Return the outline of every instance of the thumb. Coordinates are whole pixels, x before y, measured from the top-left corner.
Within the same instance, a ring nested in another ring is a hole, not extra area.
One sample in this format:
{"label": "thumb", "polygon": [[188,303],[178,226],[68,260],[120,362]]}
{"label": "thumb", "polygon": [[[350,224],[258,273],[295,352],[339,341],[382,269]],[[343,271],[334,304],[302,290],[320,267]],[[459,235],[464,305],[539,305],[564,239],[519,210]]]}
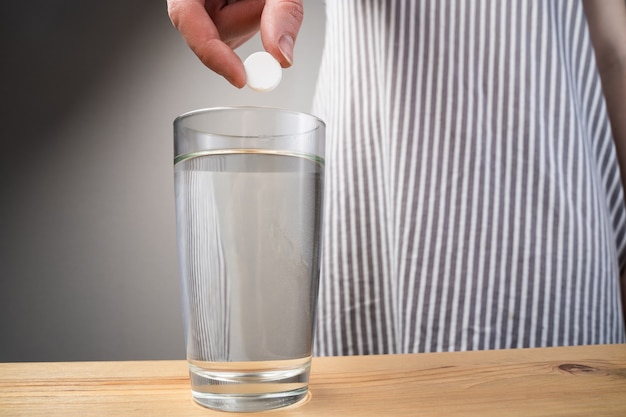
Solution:
{"label": "thumb", "polygon": [[281,66],[285,68],[291,66],[293,62],[293,55],[294,45],[303,20],[303,0],[267,0],[261,16],[260,29],[262,42],[265,49],[280,62]]}

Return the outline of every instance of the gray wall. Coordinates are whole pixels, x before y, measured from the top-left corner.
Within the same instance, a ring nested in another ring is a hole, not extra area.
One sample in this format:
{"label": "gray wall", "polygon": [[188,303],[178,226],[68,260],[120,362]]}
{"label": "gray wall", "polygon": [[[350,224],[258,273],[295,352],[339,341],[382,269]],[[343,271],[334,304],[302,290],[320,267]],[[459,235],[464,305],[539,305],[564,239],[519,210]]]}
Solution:
{"label": "gray wall", "polygon": [[[165,0],[115,0],[94,3],[75,0],[36,0],[28,2],[9,2],[3,6],[1,36],[3,55],[0,187],[0,361],[37,361],[175,359],[184,357],[177,270],[172,169],[172,120],[180,113],[202,107],[251,104],[276,106],[305,111],[310,109],[323,40],[324,13],[322,0],[305,0],[305,21],[297,44],[294,67],[284,72],[283,81],[276,91],[265,94],[236,89],[201,65],[167,19]],[[261,48],[258,38],[238,50],[242,58]]]}

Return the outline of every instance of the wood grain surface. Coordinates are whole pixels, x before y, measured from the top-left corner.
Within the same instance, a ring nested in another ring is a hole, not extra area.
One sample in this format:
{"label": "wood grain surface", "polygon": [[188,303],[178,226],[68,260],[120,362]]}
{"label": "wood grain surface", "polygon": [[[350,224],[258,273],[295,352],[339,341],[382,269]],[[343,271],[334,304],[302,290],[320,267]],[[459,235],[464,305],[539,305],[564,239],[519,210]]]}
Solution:
{"label": "wood grain surface", "polygon": [[[310,397],[303,403],[281,410],[247,415],[284,416],[573,416],[626,416],[626,345],[595,346],[404,355],[394,355],[314,358],[311,378]],[[186,363],[182,361],[139,361],[131,362],[9,363],[0,364],[0,416],[226,416],[231,414],[209,410],[194,403],[191,399]]]}

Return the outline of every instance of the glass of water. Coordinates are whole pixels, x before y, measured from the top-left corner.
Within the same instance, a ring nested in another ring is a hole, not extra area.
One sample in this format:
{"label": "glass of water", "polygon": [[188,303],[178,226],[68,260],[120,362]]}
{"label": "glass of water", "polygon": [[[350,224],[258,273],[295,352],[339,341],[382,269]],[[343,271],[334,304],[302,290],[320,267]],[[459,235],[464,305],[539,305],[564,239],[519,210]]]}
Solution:
{"label": "glass of water", "polygon": [[299,112],[257,107],[234,107],[199,110],[181,115],[174,122],[175,154],[174,158],[178,252],[186,346],[193,398],[200,404],[213,409],[238,412],[267,410],[287,406],[303,400],[307,396],[318,288],[324,169],[325,125],[319,118]]}

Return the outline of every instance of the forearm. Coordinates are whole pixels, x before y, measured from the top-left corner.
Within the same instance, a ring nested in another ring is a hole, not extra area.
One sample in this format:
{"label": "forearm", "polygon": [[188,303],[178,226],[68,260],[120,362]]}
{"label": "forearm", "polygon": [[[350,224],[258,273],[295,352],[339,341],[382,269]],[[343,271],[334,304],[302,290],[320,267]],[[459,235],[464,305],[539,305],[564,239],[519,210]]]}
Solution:
{"label": "forearm", "polygon": [[624,319],[626,323],[626,272],[622,272],[622,309],[624,313]]}
{"label": "forearm", "polygon": [[[626,196],[626,0],[582,0],[588,22],[591,39],[594,49],[606,104],[616,148],[624,193]],[[624,310],[624,315],[626,319],[626,269],[621,276],[622,305]]]}
{"label": "forearm", "polygon": [[[626,0],[583,0],[584,7],[588,22],[591,39],[593,45],[606,103],[622,173],[626,172]],[[626,176],[622,175],[622,180],[626,179]]]}
{"label": "forearm", "polygon": [[[605,68],[599,67],[606,104],[616,148],[619,163],[621,172],[622,184],[626,194],[626,52],[623,56],[615,57],[614,61],[606,63]],[[626,47],[626,35],[623,43]],[[623,27],[626,31],[626,20]]]}
{"label": "forearm", "polygon": [[[623,57],[620,62],[615,64],[611,67],[606,69],[602,75],[603,88],[616,147],[622,182],[622,187],[626,197],[626,61]],[[626,269],[622,272],[621,279],[622,304],[625,320],[626,318]]]}

